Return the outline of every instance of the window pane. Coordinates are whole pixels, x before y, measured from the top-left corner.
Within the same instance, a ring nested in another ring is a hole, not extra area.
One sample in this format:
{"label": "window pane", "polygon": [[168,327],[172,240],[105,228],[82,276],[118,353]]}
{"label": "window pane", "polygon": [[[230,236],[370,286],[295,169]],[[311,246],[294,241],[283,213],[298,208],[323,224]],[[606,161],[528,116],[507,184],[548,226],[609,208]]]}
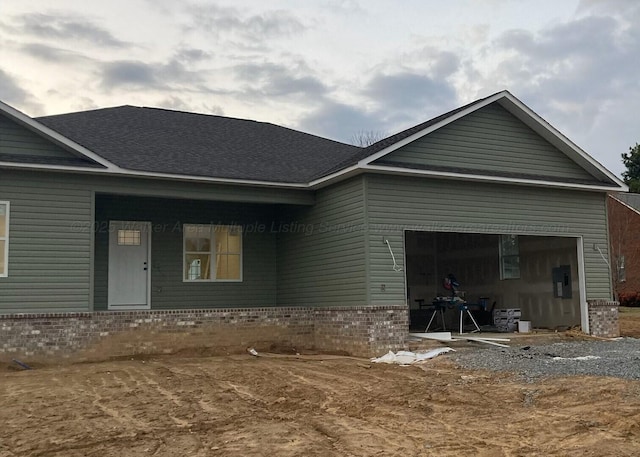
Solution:
{"label": "window pane", "polygon": [[188,252],[210,252],[211,248],[211,226],[189,225],[184,225],[185,239],[185,250]]}
{"label": "window pane", "polygon": [[512,279],[519,278],[520,276],[519,256],[504,256],[502,260],[503,262],[503,279]]}
{"label": "window pane", "polygon": [[139,246],[141,242],[140,230],[118,230],[118,245]]}
{"label": "window pane", "polygon": [[216,244],[217,252],[225,253],[228,252],[228,244],[229,228],[225,226],[216,226]]}
{"label": "window pane", "polygon": [[518,235],[501,235],[501,251],[502,255],[519,255],[518,239]]}
{"label": "window pane", "polygon": [[217,255],[216,258],[217,269],[216,272],[216,279],[223,280],[239,280],[241,275],[240,274],[240,255],[222,255]]}
{"label": "window pane", "polygon": [[190,238],[211,238],[211,226],[207,225],[184,225],[185,237]]}
{"label": "window pane", "polygon": [[240,245],[241,239],[240,232],[236,230],[229,232],[228,241],[228,252],[233,253],[240,253]]}
{"label": "window pane", "polygon": [[186,251],[191,252],[210,252],[210,239],[206,238],[185,238],[185,247]]}
{"label": "window pane", "polygon": [[211,279],[211,274],[210,262],[211,256],[208,254],[187,254],[185,257],[185,279],[190,280],[196,280]]}
{"label": "window pane", "polygon": [[7,271],[5,263],[5,251],[6,241],[2,240],[1,242],[0,240],[0,275],[4,275]]}
{"label": "window pane", "polygon": [[6,230],[7,210],[6,212],[7,205],[5,204],[0,204],[0,238],[2,238],[6,237]]}

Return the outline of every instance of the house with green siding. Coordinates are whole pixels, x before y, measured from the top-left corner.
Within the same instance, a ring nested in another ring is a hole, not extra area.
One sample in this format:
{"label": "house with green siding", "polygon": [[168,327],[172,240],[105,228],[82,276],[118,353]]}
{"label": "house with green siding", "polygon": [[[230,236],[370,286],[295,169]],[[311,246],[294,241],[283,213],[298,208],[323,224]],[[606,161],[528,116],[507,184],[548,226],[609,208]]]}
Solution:
{"label": "house with green siding", "polygon": [[534,328],[580,327],[586,334],[615,335],[617,322],[608,264],[607,192],[627,191],[625,184],[506,90],[459,108],[365,147],[356,147],[268,123],[160,109],[126,106],[35,118],[0,102],[0,352],[32,355],[98,352],[109,340],[123,351],[173,351],[185,345],[214,346],[222,336],[235,344],[260,347],[274,343],[367,355],[404,347],[410,328],[420,328],[433,300],[447,294],[442,279],[454,274],[468,303],[490,303],[497,309],[518,309]]}

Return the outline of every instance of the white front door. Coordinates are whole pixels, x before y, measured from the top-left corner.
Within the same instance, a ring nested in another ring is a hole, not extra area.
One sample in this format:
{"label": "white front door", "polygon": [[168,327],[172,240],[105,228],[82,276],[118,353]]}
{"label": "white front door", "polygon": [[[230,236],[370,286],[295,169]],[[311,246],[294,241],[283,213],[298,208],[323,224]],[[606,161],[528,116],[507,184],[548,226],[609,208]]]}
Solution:
{"label": "white front door", "polygon": [[150,309],[150,262],[149,253],[151,224],[147,222],[110,221],[109,229],[108,292],[108,309]]}

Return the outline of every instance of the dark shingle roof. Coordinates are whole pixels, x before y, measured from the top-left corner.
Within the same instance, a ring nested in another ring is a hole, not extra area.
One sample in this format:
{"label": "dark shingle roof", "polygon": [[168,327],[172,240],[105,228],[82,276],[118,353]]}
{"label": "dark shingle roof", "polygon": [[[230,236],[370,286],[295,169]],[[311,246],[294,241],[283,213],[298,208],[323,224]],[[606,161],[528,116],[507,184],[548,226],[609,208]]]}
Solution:
{"label": "dark shingle roof", "polygon": [[360,161],[415,134],[475,105],[481,103],[485,100],[496,95],[494,94],[489,96],[472,102],[414,126],[374,143],[367,147],[361,149],[360,152],[353,155],[347,159],[337,164],[331,169],[327,170],[326,175],[336,172],[349,166],[357,164]]}
{"label": "dark shingle roof", "polygon": [[101,165],[90,160],[79,157],[54,157],[35,155],[14,154],[6,153],[0,153],[0,162],[7,162],[27,164],[49,165],[68,166],[94,168],[105,168]]}
{"label": "dark shingle roof", "polygon": [[635,209],[636,211],[640,211],[640,194],[636,193],[617,193],[613,195],[614,197]]}
{"label": "dark shingle roof", "polygon": [[130,170],[233,179],[296,183],[306,183],[348,158],[360,152],[362,148],[338,142],[268,123],[161,109],[124,106],[96,110],[36,118],[36,120],[120,167]]}

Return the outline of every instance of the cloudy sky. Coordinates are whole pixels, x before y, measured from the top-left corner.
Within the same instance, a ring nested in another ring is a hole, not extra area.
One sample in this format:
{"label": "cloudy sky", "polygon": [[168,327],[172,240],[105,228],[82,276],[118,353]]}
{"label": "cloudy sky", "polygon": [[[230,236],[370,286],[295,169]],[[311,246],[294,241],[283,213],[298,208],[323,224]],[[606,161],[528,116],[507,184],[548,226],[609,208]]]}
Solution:
{"label": "cloudy sky", "polygon": [[0,0],[0,100],[32,116],[128,104],[160,107],[268,121],[349,143],[358,132],[394,133],[466,103],[506,88],[616,174],[624,170],[619,156],[640,139],[640,0],[237,0],[230,1],[198,0]]}

